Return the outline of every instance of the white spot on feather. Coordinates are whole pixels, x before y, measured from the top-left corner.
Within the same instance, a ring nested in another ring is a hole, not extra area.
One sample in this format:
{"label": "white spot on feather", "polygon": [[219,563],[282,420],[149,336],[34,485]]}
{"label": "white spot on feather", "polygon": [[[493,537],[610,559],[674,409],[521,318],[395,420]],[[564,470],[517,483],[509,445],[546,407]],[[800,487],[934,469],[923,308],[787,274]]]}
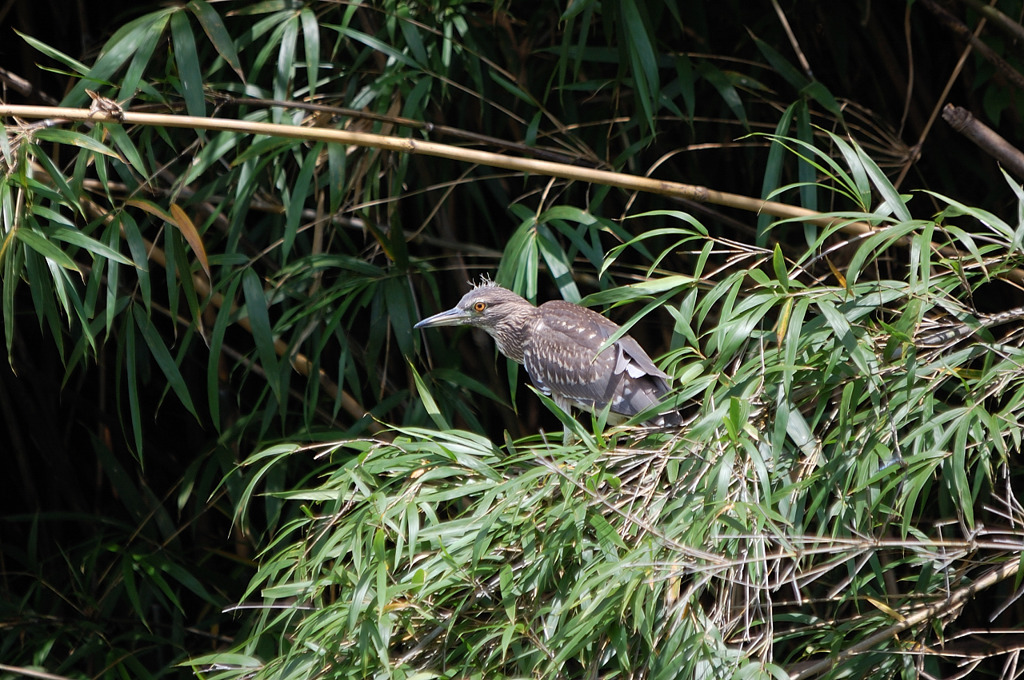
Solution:
{"label": "white spot on feather", "polygon": [[626,367],[629,376],[633,378],[639,378],[647,374],[646,371],[632,362],[629,362]]}

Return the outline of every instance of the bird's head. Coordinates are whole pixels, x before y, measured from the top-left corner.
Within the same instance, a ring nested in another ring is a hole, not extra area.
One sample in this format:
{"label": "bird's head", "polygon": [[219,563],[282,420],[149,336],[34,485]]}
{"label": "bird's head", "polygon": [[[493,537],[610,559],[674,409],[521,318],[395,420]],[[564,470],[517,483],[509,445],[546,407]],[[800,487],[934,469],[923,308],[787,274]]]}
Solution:
{"label": "bird's head", "polygon": [[500,324],[502,320],[525,310],[535,309],[529,302],[520,296],[488,280],[484,280],[464,296],[455,307],[424,319],[415,324],[414,328],[469,325],[492,331]]}

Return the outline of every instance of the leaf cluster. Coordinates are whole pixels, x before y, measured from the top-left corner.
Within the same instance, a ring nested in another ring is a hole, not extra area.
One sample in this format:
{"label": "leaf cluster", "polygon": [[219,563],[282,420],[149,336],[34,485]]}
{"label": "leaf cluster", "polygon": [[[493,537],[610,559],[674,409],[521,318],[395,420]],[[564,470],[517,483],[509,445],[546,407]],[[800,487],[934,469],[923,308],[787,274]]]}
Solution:
{"label": "leaf cluster", "polygon": [[[1009,225],[983,211],[957,206],[990,227],[990,242],[970,254],[971,237],[954,226],[898,218],[906,204],[877,212],[835,214],[887,225],[862,241],[838,286],[810,278],[818,247],[794,262],[773,251],[718,241],[687,214],[642,215],[674,219],[672,249],[700,246],[704,264],[729,256],[736,271],[726,276],[698,267],[695,277],[661,276],[599,296],[605,302],[671,293],[681,343],[667,361],[681,381],[677,401],[692,404],[689,425],[677,433],[577,430],[578,444],[558,446],[541,437],[495,444],[470,432],[399,428],[392,441],[349,440],[311,446],[275,446],[248,460],[251,500],[267,474],[300,458],[319,460],[317,479],[301,489],[268,493],[301,511],[276,527],[248,596],[264,602],[257,634],[230,654],[196,659],[213,677],[393,676],[556,677],[592,674],[631,677],[808,677],[832,669],[837,651],[844,674],[886,677],[941,669],[943,640],[960,639],[961,600],[981,582],[992,588],[997,618],[1014,619],[1014,586],[1002,582],[1018,573],[1021,516],[1009,460],[1019,454],[1024,396],[1019,329],[995,341],[989,330],[1010,318],[972,314],[964,305],[972,292],[1020,261],[1018,242],[1024,223]],[[859,176],[883,195],[897,196],[859,148],[848,148],[854,165],[832,175],[835,189],[853,193]],[[904,279],[878,279],[878,262],[900,252],[907,264]],[[640,236],[610,255],[604,266],[646,239]],[[283,641],[271,658],[260,652],[268,639]],[[997,530],[982,524],[979,513],[1006,523]]]}
{"label": "leaf cluster", "polygon": [[[963,657],[989,671],[1014,654],[971,645],[972,633],[993,626],[1019,636],[1020,511],[1014,465],[1021,445],[1021,313],[1007,300],[1021,283],[1022,190],[1014,180],[985,183],[986,211],[959,192],[979,164],[960,164],[911,200],[892,177],[916,159],[896,132],[899,115],[838,98],[865,46],[831,36],[832,61],[815,76],[791,62],[777,15],[739,3],[574,2],[531,7],[463,2],[191,2],[144,11],[118,27],[88,62],[25,34],[48,68],[68,78],[61,105],[116,112],[233,118],[240,125],[287,124],[290,135],[164,127],[99,115],[84,121],[4,119],[0,147],[0,307],[8,364],[0,378],[6,439],[28,503],[4,517],[3,554],[4,664],[73,676],[199,674],[205,677],[717,677],[940,674]],[[483,339],[466,332],[413,333],[415,320],[451,304],[482,271],[534,301],[558,297],[601,308],[652,351],[675,379],[670,401],[688,416],[680,433],[608,428],[600,419],[567,420],[576,442],[558,446],[545,436],[563,425]],[[329,144],[302,133],[320,126],[690,182],[798,204],[815,219],[752,218],[679,200],[364,146]],[[845,5],[832,16],[790,11],[797,24],[855,25]]]}

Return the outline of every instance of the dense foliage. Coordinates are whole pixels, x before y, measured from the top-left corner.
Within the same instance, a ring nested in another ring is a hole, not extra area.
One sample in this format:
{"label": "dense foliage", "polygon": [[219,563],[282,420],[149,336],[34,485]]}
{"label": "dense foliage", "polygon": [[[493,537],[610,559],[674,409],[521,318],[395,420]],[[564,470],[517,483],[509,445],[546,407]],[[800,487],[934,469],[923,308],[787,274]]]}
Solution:
{"label": "dense foliage", "polygon": [[[7,361],[0,371],[0,444],[15,487],[0,522],[0,676],[38,670],[66,677],[621,677],[1016,676],[1024,615],[1018,601],[1024,529],[1018,475],[1024,396],[1020,285],[1024,282],[1024,188],[936,118],[948,95],[1014,140],[1019,99],[1012,37],[1020,2],[996,2],[1003,15],[964,4],[772,3],[588,2],[520,3],[191,2],[140,10],[111,26],[101,50],[82,58],[27,33],[19,37],[64,92],[59,105],[93,112],[0,108],[0,304]],[[560,297],[598,308],[625,325],[675,379],[671,399],[687,417],[682,430],[606,426],[599,417],[568,418],[533,390],[484,336],[466,331],[413,332],[415,320],[449,306],[483,273],[537,301]],[[695,186],[626,190],[644,176]],[[979,33],[973,48],[957,41],[956,21]],[[228,119],[221,128],[183,116]]]}

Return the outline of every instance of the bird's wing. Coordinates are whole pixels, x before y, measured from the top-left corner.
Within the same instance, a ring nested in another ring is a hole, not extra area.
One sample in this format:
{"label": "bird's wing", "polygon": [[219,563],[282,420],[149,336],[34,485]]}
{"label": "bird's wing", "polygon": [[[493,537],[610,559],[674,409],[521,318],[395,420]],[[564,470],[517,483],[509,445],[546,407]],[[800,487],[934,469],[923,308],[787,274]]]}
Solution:
{"label": "bird's wing", "polygon": [[[632,376],[637,377],[636,368],[648,375],[655,376],[667,381],[670,379],[668,375],[658,368],[636,340],[627,334],[615,342],[623,359],[619,362],[626,365],[616,368],[620,371],[624,368],[629,371]],[[631,361],[625,360],[626,356]]]}
{"label": "bird's wing", "polygon": [[612,411],[631,415],[654,405],[667,390],[667,375],[658,368],[635,340],[627,335],[597,354],[606,340],[619,329],[618,325],[593,311],[564,301],[553,301],[544,304],[536,327],[524,346],[524,363],[533,383],[546,394],[567,397],[581,406],[602,409],[611,404]]}
{"label": "bird's wing", "polygon": [[[613,335],[620,330],[620,326],[593,310],[563,301],[551,301],[542,306],[545,310],[550,308],[560,313],[551,317],[557,319],[563,314],[569,319],[580,318],[582,324],[596,331],[596,337],[588,337],[583,344],[594,353]],[[656,366],[653,361],[637,341],[629,335],[623,335],[614,344],[617,357],[615,369],[616,374],[626,369],[633,378],[645,374],[667,381],[671,378]]]}

